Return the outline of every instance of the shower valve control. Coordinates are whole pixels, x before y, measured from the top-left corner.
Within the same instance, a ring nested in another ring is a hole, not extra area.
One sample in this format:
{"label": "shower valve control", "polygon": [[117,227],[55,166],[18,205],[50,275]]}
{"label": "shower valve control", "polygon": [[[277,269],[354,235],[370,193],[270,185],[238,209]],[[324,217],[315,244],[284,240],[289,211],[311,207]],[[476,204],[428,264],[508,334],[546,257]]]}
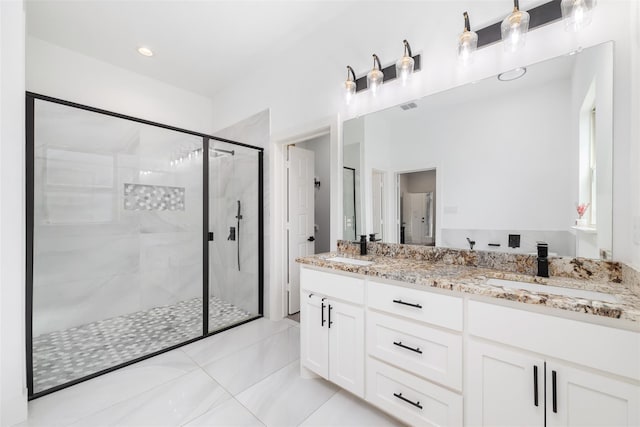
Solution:
{"label": "shower valve control", "polygon": [[230,227],[229,235],[227,239],[227,240],[231,241],[235,241],[236,239],[236,227]]}

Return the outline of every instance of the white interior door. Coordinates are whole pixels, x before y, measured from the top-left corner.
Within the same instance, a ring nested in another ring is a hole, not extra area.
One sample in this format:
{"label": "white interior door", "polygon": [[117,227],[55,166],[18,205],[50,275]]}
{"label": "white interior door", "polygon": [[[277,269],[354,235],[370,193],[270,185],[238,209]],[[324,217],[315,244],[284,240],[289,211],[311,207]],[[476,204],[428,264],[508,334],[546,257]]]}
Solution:
{"label": "white interior door", "polygon": [[372,173],[372,232],[376,234],[376,239],[382,240],[385,238],[384,233],[384,211],[385,207],[384,202],[384,172],[374,170]]}
{"label": "white interior door", "polygon": [[426,193],[405,193],[404,198],[406,204],[404,210],[408,220],[406,225],[408,226],[405,230],[405,235],[406,243],[425,244],[426,243],[426,215],[427,197]]}
{"label": "white interior door", "polygon": [[315,254],[314,232],[314,152],[292,146],[288,146],[288,228],[288,313],[293,314],[300,311],[300,288],[299,267],[295,262],[296,258]]}

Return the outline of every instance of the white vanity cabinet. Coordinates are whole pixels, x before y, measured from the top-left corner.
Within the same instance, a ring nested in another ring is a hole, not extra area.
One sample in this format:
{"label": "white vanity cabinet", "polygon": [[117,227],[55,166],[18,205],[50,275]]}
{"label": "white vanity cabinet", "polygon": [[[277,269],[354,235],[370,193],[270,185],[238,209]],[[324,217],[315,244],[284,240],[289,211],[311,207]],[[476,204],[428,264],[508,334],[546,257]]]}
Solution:
{"label": "white vanity cabinet", "polygon": [[366,400],[411,425],[438,426],[463,426],[462,369],[462,343],[463,305],[462,298],[433,293],[369,280],[367,284],[367,371]]}
{"label": "white vanity cabinet", "polygon": [[301,362],[304,367],[331,381],[358,396],[364,397],[364,280],[356,278],[301,268]]}
{"label": "white vanity cabinet", "polygon": [[563,426],[636,426],[640,424],[640,389],[637,369],[640,368],[640,339],[638,333],[473,301],[469,301],[469,331],[472,336],[468,340],[465,371],[466,425],[509,425],[544,426]]}

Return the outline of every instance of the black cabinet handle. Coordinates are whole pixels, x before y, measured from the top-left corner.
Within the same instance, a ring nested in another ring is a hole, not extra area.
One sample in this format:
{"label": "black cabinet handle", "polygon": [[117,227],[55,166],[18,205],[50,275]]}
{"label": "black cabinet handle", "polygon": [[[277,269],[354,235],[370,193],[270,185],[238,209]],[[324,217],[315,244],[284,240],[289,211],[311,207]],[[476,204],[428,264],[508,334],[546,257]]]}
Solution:
{"label": "black cabinet handle", "polygon": [[417,308],[422,309],[422,305],[418,304],[408,303],[398,299],[394,299],[393,302],[395,303],[413,307]]}
{"label": "black cabinet handle", "polygon": [[539,406],[538,401],[538,369],[537,365],[533,365],[533,373],[534,379],[533,377],[534,385],[534,404],[536,407]]}
{"label": "black cabinet handle", "polygon": [[414,402],[402,396],[402,393],[393,393],[393,395],[397,398],[414,406],[420,409],[423,409],[422,405],[421,407],[419,400],[418,402]]}
{"label": "black cabinet handle", "polygon": [[333,323],[331,320],[331,312],[333,308],[334,307],[330,304],[329,303],[328,310],[328,328],[330,328]]}
{"label": "black cabinet handle", "polygon": [[324,302],[325,298],[322,298],[321,307],[321,327],[323,327],[326,321],[325,322],[324,314],[324,310],[326,306],[325,306]]}
{"label": "black cabinet handle", "polygon": [[401,341],[397,342],[394,341],[393,344],[400,347],[420,354],[424,353],[420,350],[420,348],[413,348],[409,346],[404,345]]}
{"label": "black cabinet handle", "polygon": [[557,414],[557,375],[556,371],[552,371],[552,402],[553,412]]}

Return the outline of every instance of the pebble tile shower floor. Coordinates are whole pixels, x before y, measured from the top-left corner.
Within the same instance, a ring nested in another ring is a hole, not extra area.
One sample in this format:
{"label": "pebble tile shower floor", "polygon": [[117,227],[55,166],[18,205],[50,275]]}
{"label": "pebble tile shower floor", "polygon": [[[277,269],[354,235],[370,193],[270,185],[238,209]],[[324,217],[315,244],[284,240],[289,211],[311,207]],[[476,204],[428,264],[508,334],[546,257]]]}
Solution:
{"label": "pebble tile shower floor", "polygon": [[[195,298],[172,305],[157,307],[147,310],[103,320],[60,331],[43,334],[33,339],[33,366],[34,394],[71,381],[192,339],[202,334],[202,298]],[[256,316],[214,297],[210,299],[209,331],[215,330],[235,324]]]}

